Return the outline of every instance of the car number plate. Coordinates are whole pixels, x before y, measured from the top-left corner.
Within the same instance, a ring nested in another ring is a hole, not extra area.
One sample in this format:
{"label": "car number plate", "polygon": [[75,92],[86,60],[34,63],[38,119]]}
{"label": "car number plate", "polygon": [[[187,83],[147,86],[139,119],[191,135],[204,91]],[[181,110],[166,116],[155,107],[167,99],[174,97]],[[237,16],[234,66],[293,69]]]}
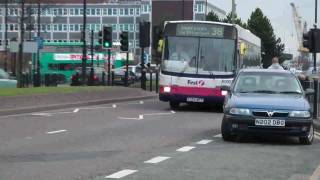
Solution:
{"label": "car number plate", "polygon": [[204,99],[202,98],[188,97],[187,100],[187,102],[204,102]]}
{"label": "car number plate", "polygon": [[258,126],[269,126],[284,127],[285,125],[285,120],[273,119],[256,119],[255,121],[255,125]]}

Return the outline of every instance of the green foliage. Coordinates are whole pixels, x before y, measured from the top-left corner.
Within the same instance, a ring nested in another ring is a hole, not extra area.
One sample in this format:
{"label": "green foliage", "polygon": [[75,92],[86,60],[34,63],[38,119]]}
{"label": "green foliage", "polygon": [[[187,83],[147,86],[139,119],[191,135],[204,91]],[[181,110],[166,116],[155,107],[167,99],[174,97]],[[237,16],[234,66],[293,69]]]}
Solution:
{"label": "green foliage", "polygon": [[[244,28],[247,28],[247,24],[244,22],[242,22],[241,18],[238,17],[236,13],[234,19],[235,19],[234,23]],[[226,17],[226,18],[222,20],[222,22],[229,23],[233,23],[232,20],[232,13],[230,12]]]}
{"label": "green foliage", "polygon": [[208,13],[207,17],[207,21],[221,22],[221,21],[218,16],[217,14],[212,11]]}
{"label": "green foliage", "polygon": [[280,57],[283,53],[285,47],[280,38],[277,38],[275,34],[272,26],[269,19],[264,15],[260,8],[257,8],[251,15],[249,19],[247,24],[249,30],[260,38],[262,43],[262,50],[265,54],[262,59],[263,65],[265,68],[271,65],[271,59],[275,56],[276,56]]}

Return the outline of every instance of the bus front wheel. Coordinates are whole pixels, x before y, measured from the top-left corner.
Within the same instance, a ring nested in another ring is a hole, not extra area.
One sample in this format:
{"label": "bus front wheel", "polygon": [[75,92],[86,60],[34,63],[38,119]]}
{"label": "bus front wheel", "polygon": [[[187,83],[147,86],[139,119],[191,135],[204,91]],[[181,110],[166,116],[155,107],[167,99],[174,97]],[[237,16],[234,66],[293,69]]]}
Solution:
{"label": "bus front wheel", "polygon": [[179,102],[171,101],[170,101],[169,105],[170,103],[170,108],[173,109],[178,109],[180,104]]}

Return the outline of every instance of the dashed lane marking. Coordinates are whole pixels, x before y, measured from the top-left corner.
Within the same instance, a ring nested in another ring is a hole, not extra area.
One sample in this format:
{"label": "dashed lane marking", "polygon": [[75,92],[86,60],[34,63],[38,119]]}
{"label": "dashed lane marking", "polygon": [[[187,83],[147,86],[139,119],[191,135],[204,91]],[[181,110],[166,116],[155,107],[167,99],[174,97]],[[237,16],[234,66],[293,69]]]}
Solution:
{"label": "dashed lane marking", "polygon": [[195,144],[204,145],[211,143],[213,140],[204,139],[204,140],[199,141]]}
{"label": "dashed lane marking", "polygon": [[158,156],[156,157],[155,157],[149,160],[144,162],[145,163],[152,164],[156,164],[160,162],[164,161],[171,158],[171,157]]}
{"label": "dashed lane marking", "polygon": [[33,113],[30,115],[35,116],[43,116],[48,117],[52,115],[49,113]]}
{"label": "dashed lane marking", "polygon": [[75,109],[74,109],[73,113],[75,113],[79,112],[79,108]]}
{"label": "dashed lane marking", "polygon": [[110,179],[119,179],[129,175],[137,172],[137,170],[124,169],[126,170],[122,170],[110,175],[105,177],[105,178]]}
{"label": "dashed lane marking", "polygon": [[195,148],[196,147],[190,146],[185,146],[176,150],[178,152],[187,152]]}
{"label": "dashed lane marking", "polygon": [[221,138],[222,136],[222,134],[218,134],[213,137],[217,138]]}
{"label": "dashed lane marking", "polygon": [[57,130],[55,131],[50,131],[45,134],[55,134],[65,132],[68,130]]}
{"label": "dashed lane marking", "polygon": [[141,114],[137,117],[139,118],[125,117],[118,117],[118,119],[122,119],[135,120],[140,120],[144,119],[145,116],[154,116],[167,115],[171,115],[175,113],[174,111],[170,111],[170,112],[157,113]]}

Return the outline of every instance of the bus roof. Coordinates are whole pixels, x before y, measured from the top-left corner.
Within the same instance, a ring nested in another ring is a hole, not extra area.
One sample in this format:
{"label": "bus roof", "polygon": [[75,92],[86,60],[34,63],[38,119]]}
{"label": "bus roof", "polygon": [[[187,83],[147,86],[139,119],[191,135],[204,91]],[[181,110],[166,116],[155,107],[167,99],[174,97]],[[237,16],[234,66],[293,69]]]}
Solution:
{"label": "bus roof", "polygon": [[181,20],[179,21],[165,21],[165,25],[169,23],[200,23],[211,24],[215,24],[228,26],[232,27],[232,26],[236,27],[232,24],[220,22],[206,21],[199,21],[185,20]]}

